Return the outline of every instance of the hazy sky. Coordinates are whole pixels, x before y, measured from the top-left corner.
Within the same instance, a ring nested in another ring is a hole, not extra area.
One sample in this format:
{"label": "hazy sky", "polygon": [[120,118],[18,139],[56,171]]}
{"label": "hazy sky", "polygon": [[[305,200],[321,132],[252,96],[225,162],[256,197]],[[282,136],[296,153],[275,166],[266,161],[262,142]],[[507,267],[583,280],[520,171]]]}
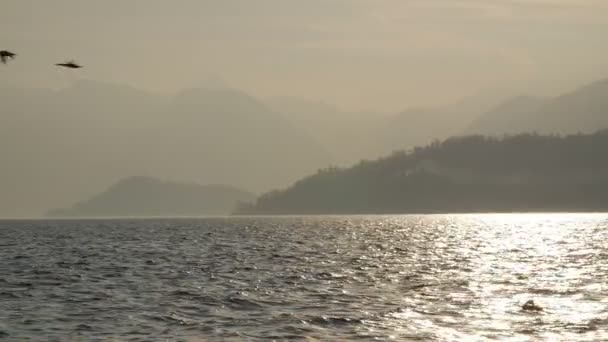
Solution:
{"label": "hazy sky", "polygon": [[[175,0],[52,0],[3,0],[0,15],[0,48],[16,51],[21,56],[9,67],[0,68],[0,81],[38,86],[60,86],[75,78],[120,82],[147,89],[173,91],[202,84],[212,77],[261,97],[291,96],[328,101],[349,108],[393,110],[448,101],[490,89],[517,89],[523,91],[561,91],[608,75],[608,0]],[[73,57],[87,67],[77,73],[61,72],[51,64]]]}

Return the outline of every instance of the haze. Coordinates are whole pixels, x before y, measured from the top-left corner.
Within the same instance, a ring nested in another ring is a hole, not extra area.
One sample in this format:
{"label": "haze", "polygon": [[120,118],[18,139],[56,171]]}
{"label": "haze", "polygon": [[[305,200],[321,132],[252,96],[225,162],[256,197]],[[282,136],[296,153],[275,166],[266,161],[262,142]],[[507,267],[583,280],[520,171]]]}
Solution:
{"label": "haze", "polygon": [[559,91],[608,73],[608,46],[604,43],[608,32],[608,3],[602,0],[309,0],[225,0],[221,1],[183,0],[176,2],[161,0],[114,0],[90,2],[67,0],[48,2],[29,0],[4,0],[2,6],[0,35],[3,47],[21,52],[20,63],[9,70],[2,70],[2,81],[39,86],[59,86],[70,80],[48,67],[48,63],[75,57],[88,67],[79,77],[127,84],[146,89],[172,92],[198,85],[211,77],[260,97],[288,96],[325,101],[350,109],[373,109],[396,111],[407,107],[449,102],[492,89],[519,89],[549,92]]}
{"label": "haze", "polygon": [[[0,173],[0,217],[26,217],[40,215],[51,208],[64,208],[100,192],[121,179],[138,175],[203,185],[222,184],[257,193],[287,186],[304,176],[331,165],[349,165],[363,158],[376,158],[396,150],[467,132],[473,122],[515,95],[530,95],[551,98],[608,76],[608,3],[603,0],[417,0],[300,0],[227,0],[217,1],[195,0],[168,1],[154,0],[56,1],[4,0],[0,16],[0,48],[17,52],[18,58],[0,67]],[[80,71],[65,71],[52,65],[72,58],[86,66]],[[501,130],[482,120],[484,129],[498,134]],[[600,128],[595,120],[587,126]]]}

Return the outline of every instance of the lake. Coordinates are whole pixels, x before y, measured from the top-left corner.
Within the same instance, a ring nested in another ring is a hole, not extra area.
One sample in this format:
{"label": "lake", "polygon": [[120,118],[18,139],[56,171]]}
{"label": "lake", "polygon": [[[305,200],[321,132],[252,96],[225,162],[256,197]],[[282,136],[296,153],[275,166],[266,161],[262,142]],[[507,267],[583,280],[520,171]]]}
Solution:
{"label": "lake", "polygon": [[[0,340],[77,341],[116,340],[127,341],[288,340],[385,339],[430,341],[511,339],[516,340],[555,339],[574,341],[608,340],[608,214],[474,214],[462,215],[294,217],[250,217],[181,219],[49,220],[0,220]],[[523,305],[531,299],[534,303],[532,310]]]}

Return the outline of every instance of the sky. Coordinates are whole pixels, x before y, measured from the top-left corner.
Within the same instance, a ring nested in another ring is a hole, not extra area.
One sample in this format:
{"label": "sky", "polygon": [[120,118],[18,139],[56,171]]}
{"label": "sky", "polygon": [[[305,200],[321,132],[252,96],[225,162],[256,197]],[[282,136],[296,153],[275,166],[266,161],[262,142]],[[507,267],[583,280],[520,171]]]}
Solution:
{"label": "sky", "polygon": [[[455,101],[463,97],[495,91],[552,94],[608,76],[608,1],[602,0],[254,0],[111,0],[97,1],[75,0],[3,0],[0,15],[0,48],[17,52],[20,56],[10,68],[0,68],[0,81],[36,87],[60,87],[78,78],[123,83],[148,90],[167,92],[210,84],[222,84],[241,89],[261,98],[288,96],[329,102],[347,109],[394,111],[416,106],[429,106]],[[74,58],[86,68],[74,73],[56,69],[52,64]]]}

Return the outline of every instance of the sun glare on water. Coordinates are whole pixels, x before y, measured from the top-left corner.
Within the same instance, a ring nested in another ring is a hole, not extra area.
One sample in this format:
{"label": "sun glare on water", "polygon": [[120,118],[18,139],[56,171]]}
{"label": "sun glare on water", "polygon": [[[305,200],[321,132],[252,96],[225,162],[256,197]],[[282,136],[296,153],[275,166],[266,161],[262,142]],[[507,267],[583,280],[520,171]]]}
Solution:
{"label": "sun glare on water", "polygon": [[[466,215],[461,218],[474,226],[475,236],[462,241],[461,252],[476,257],[469,278],[469,288],[479,303],[467,315],[490,332],[494,330],[512,330],[514,334],[532,334],[550,339],[560,337],[551,332],[554,325],[564,325],[572,327],[577,335],[589,333],[589,339],[593,341],[597,323],[606,321],[606,300],[598,297],[607,288],[601,280],[596,259],[600,250],[605,250],[605,243],[592,238],[594,230],[606,228],[606,214],[551,214],[539,213],[535,214],[500,214]],[[538,310],[533,312],[525,310],[523,304],[530,300],[538,306]]]}

